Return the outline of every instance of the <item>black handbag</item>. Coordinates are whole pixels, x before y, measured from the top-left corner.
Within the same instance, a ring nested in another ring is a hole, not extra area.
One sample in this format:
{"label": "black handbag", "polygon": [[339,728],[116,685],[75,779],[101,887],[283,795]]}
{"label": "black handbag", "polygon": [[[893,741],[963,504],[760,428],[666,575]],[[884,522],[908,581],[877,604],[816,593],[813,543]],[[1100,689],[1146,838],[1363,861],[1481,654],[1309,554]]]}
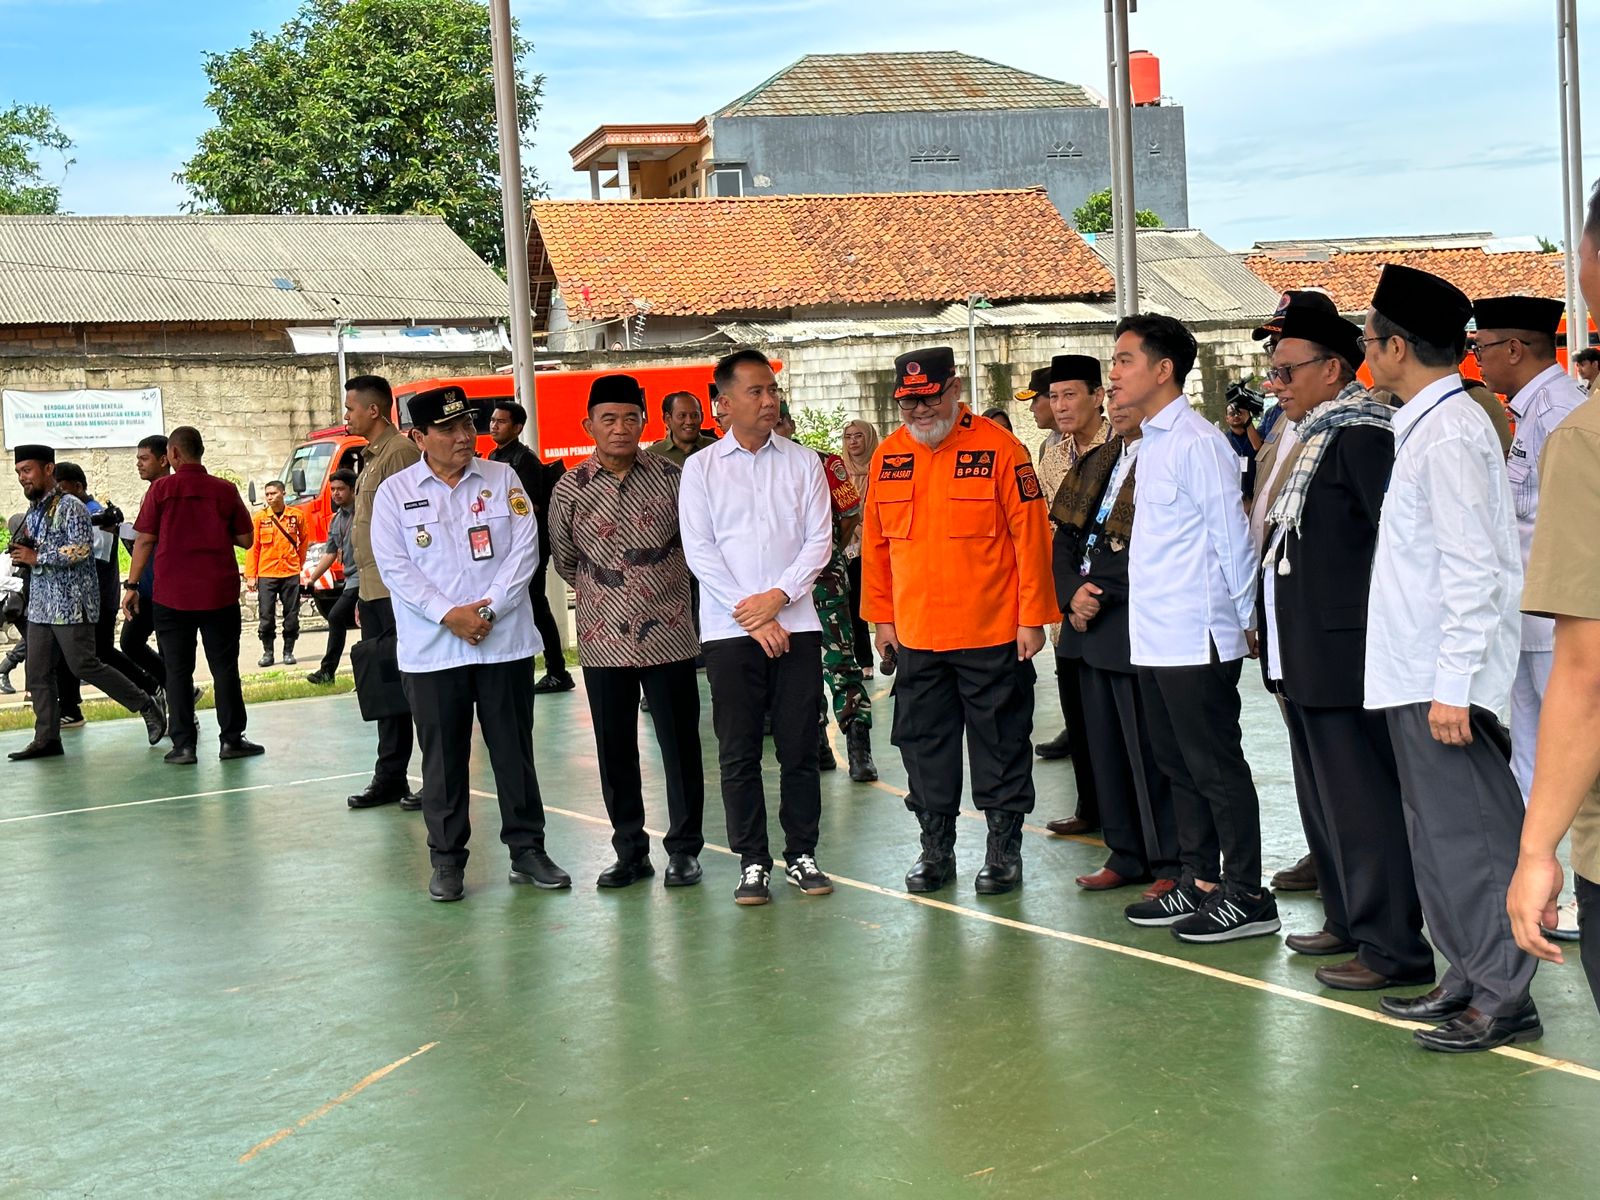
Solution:
{"label": "black handbag", "polygon": [[394,717],[409,717],[411,712],[403,687],[397,659],[397,643],[393,632],[374,638],[362,638],[351,647],[350,655],[359,707],[363,720],[369,722]]}

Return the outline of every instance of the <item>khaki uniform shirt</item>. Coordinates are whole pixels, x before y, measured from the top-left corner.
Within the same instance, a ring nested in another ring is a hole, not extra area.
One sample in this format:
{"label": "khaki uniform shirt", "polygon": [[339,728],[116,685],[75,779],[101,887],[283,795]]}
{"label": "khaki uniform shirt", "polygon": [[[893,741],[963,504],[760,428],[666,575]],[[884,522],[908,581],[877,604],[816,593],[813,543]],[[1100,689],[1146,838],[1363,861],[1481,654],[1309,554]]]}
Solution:
{"label": "khaki uniform shirt", "polygon": [[[1538,512],[1527,568],[1521,607],[1524,613],[1548,617],[1567,616],[1600,621],[1600,543],[1593,532],[1600,524],[1600,400],[1587,399],[1548,436],[1538,468],[1541,477]],[[1600,784],[1598,780],[1584,800],[1572,826],[1572,868],[1590,882],[1600,882]]]}
{"label": "khaki uniform shirt", "polygon": [[676,445],[670,435],[646,447],[651,453],[681,468],[689,456],[699,451],[715,445],[718,439],[701,434],[691,450],[685,451]]}
{"label": "khaki uniform shirt", "polygon": [[421,452],[411,439],[386,423],[381,433],[366,447],[363,466],[356,483],[355,510],[352,534],[359,566],[358,597],[363,602],[390,598],[390,592],[381,577],[372,547],[371,527],[374,502],[379,485],[386,479],[421,460]]}

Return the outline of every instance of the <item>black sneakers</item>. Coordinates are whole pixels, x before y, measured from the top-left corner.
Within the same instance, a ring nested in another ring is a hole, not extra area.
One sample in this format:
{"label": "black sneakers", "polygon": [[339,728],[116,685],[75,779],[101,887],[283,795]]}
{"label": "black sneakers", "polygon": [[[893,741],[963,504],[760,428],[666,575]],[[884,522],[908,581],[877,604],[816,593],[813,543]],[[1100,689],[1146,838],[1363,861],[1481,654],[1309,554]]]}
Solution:
{"label": "black sneakers", "polygon": [[742,906],[764,905],[770,901],[769,881],[771,872],[769,868],[756,861],[742,865],[740,881],[735,892],[735,903]]}
{"label": "black sneakers", "polygon": [[1190,881],[1185,880],[1176,887],[1153,900],[1137,902],[1125,908],[1124,913],[1127,920],[1136,925],[1148,927],[1172,925],[1198,912],[1207,897]]}
{"label": "black sneakers", "polygon": [[796,886],[806,895],[822,895],[831,894],[834,890],[831,881],[818,867],[813,856],[809,854],[800,854],[787,864],[785,874],[789,883]]}
{"label": "black sneakers", "polygon": [[1172,924],[1171,931],[1176,940],[1193,943],[1216,943],[1277,933],[1281,927],[1275,900],[1271,892],[1265,889],[1253,896],[1237,885],[1227,885],[1208,893],[1199,911]]}
{"label": "black sneakers", "polygon": [[219,759],[228,760],[259,756],[265,753],[265,748],[241,736],[230,740],[224,740],[221,744]]}
{"label": "black sneakers", "polygon": [[439,866],[434,869],[429,886],[429,895],[433,900],[445,902],[462,900],[464,893],[464,869],[459,866]]}
{"label": "black sneakers", "polygon": [[167,731],[167,719],[162,705],[152,696],[139,713],[146,726],[149,746],[156,746],[165,738]]}
{"label": "black sneakers", "polygon": [[529,884],[545,890],[556,890],[570,888],[572,883],[570,876],[562,869],[542,850],[525,849],[517,852],[512,856],[508,882],[515,884]]}

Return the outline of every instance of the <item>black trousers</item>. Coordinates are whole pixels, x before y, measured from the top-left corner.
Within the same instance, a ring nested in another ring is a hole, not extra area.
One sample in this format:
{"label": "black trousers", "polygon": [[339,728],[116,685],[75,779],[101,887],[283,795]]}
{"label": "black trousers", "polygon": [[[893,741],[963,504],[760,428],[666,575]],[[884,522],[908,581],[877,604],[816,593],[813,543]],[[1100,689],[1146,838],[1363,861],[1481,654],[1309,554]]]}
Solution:
{"label": "black trousers", "polygon": [[721,786],[729,845],[743,864],[773,865],[768,845],[766,802],[762,783],[763,727],[766,713],[771,710],[772,734],[780,769],[779,821],[785,835],[784,860],[815,852],[819,835],[821,801],[818,762],[817,715],[822,696],[821,633],[791,633],[789,651],[774,660],[749,636],[706,641],[702,648],[712,699],[712,725],[717,736]]}
{"label": "black trousers", "polygon": [[222,742],[230,742],[244,735],[247,720],[239,671],[239,654],[242,619],[238,603],[216,610],[182,610],[154,604],[154,625],[166,671],[169,734],[174,748],[195,748],[198,740],[193,690],[197,638],[203,646],[206,660],[212,674],[216,713]]}
{"label": "black trousers", "polygon": [[83,678],[131,711],[138,712],[151,702],[151,696],[97,656],[94,629],[86,623],[49,624],[36,621],[29,624],[27,631],[26,677],[35,716],[35,742],[42,743],[59,741],[62,704],[58,692],[58,665],[65,662],[74,672],[72,679]]}
{"label": "black trousers", "polygon": [[1423,981],[1434,977],[1433,954],[1422,934],[1422,913],[1417,893],[1394,754],[1384,713],[1355,708],[1310,708],[1285,700],[1283,708],[1297,771],[1302,822],[1316,867],[1327,932],[1358,945],[1357,958],[1368,968],[1390,978]]}
{"label": "black trousers", "polygon": [[283,639],[286,652],[297,641],[299,630],[300,577],[296,576],[276,578],[258,578],[257,583],[258,607],[258,636],[264,646],[270,649],[276,636],[276,613],[281,601],[283,612]]}
{"label": "black trousers", "polygon": [[358,602],[358,591],[356,587],[347,585],[336,599],[327,616],[328,632],[325,651],[320,664],[320,670],[326,674],[332,675],[336,672],[343,655],[347,631],[356,627],[356,613]]}
{"label": "black trousers", "polygon": [[544,661],[546,673],[559,676],[569,675],[562,648],[560,629],[550,605],[546,589],[547,581],[548,558],[542,558],[530,583],[530,597],[532,604],[535,624],[544,648]]}
{"label": "black trousers", "polygon": [[959,814],[963,782],[962,736],[965,731],[975,807],[1028,814],[1035,807],[1031,742],[1036,672],[1031,661],[1019,663],[1015,641],[993,647],[929,652],[902,645],[895,680],[895,708],[891,741],[901,752],[909,780],[908,809],[952,815]]}
{"label": "black trousers", "polygon": [[639,668],[582,668],[595,735],[603,799],[614,830],[612,843],[619,859],[629,862],[648,854],[638,737],[640,693],[646,697],[663,765],[670,828],[662,842],[667,853],[699,854],[703,850],[704,774],[699,731],[699,689],[693,659]]}
{"label": "black trousers", "polygon": [[1078,662],[1083,714],[1075,753],[1088,758],[1093,767],[1103,837],[1110,853],[1104,866],[1127,878],[1153,877],[1175,879],[1180,875],[1179,840],[1170,784],[1157,767],[1147,723],[1142,712],[1136,675],[1098,669]]}
{"label": "black trousers", "polygon": [[1254,893],[1261,889],[1261,851],[1259,801],[1242,748],[1238,686],[1242,659],[1195,666],[1139,668],[1140,693],[1158,766],[1171,784],[1185,875],[1207,882],[1227,882]]}
{"label": "black trousers", "polygon": [[1081,659],[1064,657],[1058,654],[1056,658],[1057,687],[1065,725],[1069,732],[1072,752],[1071,759],[1076,791],[1075,815],[1096,827],[1104,826],[1097,789],[1098,783],[1086,732],[1085,700],[1080,673]]}
{"label": "black trousers", "polygon": [[[391,782],[405,779],[408,775],[413,749],[413,722],[411,716],[397,716],[378,719],[378,747],[373,779],[378,781]],[[391,598],[381,598],[369,601],[358,601],[357,607],[362,640],[394,634],[395,624]]]}
{"label": "black trousers", "polygon": [[1579,909],[1580,939],[1581,956],[1591,995],[1600,1008],[1600,887],[1583,876],[1574,874],[1575,891]]}
{"label": "black trousers", "polygon": [[123,623],[119,641],[121,652],[150,678],[164,684],[165,676],[165,665],[159,653],[151,648],[149,643],[155,635],[153,599],[148,595],[141,592],[138,611]]}
{"label": "black trousers", "polygon": [[862,584],[862,559],[858,556],[845,560],[850,596],[850,608],[854,650],[858,665],[864,668],[872,668],[874,664],[874,650],[870,626],[861,616],[860,611]]}
{"label": "black trousers", "polygon": [[422,807],[433,866],[464,866],[469,856],[470,760],[474,711],[488,751],[501,814],[501,841],[509,848],[513,859],[524,850],[543,850],[545,818],[533,760],[532,738],[534,693],[531,658],[507,662],[459,667],[434,672],[402,673],[402,682],[412,710],[423,759]]}
{"label": "black trousers", "polygon": [[[118,648],[116,637],[116,621],[121,601],[118,573],[110,563],[97,560],[95,564],[100,598],[99,617],[93,626],[95,655],[99,661],[124,677],[142,692],[152,696],[162,684],[164,672],[152,675],[144,670]],[[56,684],[62,712],[81,716],[82,701],[81,681],[64,655],[56,663]]]}

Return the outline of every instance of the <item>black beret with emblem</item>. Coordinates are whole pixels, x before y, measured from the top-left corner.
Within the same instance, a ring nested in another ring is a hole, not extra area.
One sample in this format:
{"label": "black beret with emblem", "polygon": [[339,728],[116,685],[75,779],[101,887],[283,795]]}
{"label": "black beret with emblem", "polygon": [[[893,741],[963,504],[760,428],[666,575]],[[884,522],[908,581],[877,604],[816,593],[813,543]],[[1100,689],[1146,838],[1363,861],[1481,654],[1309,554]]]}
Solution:
{"label": "black beret with emblem", "polygon": [[592,412],[598,405],[610,403],[635,405],[642,409],[646,408],[644,389],[634,377],[624,374],[612,374],[598,377],[592,382],[587,403],[588,411]]}
{"label": "black beret with emblem", "polygon": [[1050,368],[1046,366],[1032,371],[1027,386],[1013,393],[1016,400],[1027,402],[1032,401],[1036,396],[1048,391]]}
{"label": "black beret with emblem", "polygon": [[16,447],[14,453],[14,464],[20,464],[27,461],[35,461],[51,464],[56,462],[55,450],[50,446],[39,444],[24,444]]}
{"label": "black beret with emblem", "polygon": [[1338,315],[1337,305],[1325,291],[1309,289],[1292,289],[1282,293],[1274,315],[1252,332],[1252,338],[1258,341],[1280,336],[1282,320],[1290,307],[1306,307],[1334,316]]}
{"label": "black beret with emblem", "polygon": [[1563,301],[1530,296],[1505,296],[1476,300],[1473,305],[1473,314],[1478,330],[1519,330],[1540,333],[1554,337],[1566,308]]}
{"label": "black beret with emblem", "polygon": [[910,397],[930,397],[938,395],[956,372],[954,352],[950,347],[936,347],[900,355],[895,361],[896,385],[893,398],[898,399]]}
{"label": "black beret with emblem", "polygon": [[461,387],[452,385],[427,390],[416,394],[409,401],[408,408],[412,426],[420,430],[454,421],[464,416],[474,416],[474,408]]}
{"label": "black beret with emblem", "polygon": [[1052,357],[1049,373],[1049,382],[1085,382],[1091,390],[1100,388],[1102,384],[1101,362],[1096,358],[1084,355],[1067,354]]}
{"label": "black beret with emblem", "polygon": [[1330,351],[1347,362],[1353,370],[1359,370],[1363,362],[1363,353],[1361,347],[1361,328],[1337,315],[1319,307],[1291,305],[1281,317],[1279,330],[1276,336],[1279,340],[1298,339],[1309,341]]}
{"label": "black beret with emblem", "polygon": [[1434,346],[1451,347],[1463,334],[1472,310],[1471,302],[1464,292],[1439,276],[1413,268],[1391,263],[1384,265],[1371,302],[1372,309],[1418,338]]}

